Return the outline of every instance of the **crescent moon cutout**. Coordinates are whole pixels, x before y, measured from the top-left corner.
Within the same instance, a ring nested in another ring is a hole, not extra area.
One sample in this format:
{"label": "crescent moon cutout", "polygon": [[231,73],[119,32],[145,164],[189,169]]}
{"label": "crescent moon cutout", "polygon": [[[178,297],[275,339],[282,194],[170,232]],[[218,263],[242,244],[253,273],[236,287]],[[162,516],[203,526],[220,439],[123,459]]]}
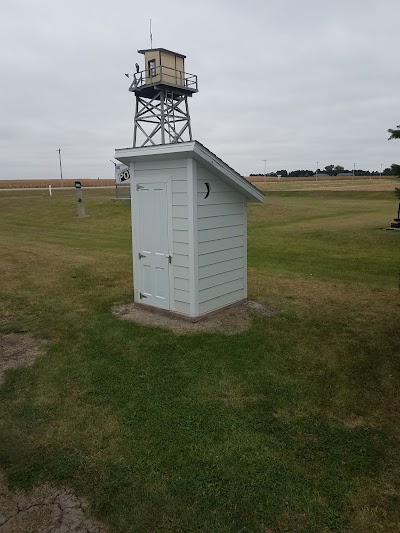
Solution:
{"label": "crescent moon cutout", "polygon": [[206,182],[205,184],[207,188],[207,192],[204,198],[206,199],[209,195],[210,193],[210,187],[209,183]]}

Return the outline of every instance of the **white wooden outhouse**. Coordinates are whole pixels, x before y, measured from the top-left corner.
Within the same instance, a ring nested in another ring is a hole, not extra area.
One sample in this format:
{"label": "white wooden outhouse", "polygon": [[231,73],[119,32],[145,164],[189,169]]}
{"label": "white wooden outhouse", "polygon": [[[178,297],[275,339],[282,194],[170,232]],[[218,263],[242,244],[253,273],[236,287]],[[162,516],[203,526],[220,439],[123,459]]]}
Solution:
{"label": "white wooden outhouse", "polygon": [[134,300],[138,303],[173,312],[195,319],[247,298],[247,205],[248,201],[263,202],[264,194],[231,168],[198,141],[120,149],[115,150],[115,158],[130,167],[134,277]]}

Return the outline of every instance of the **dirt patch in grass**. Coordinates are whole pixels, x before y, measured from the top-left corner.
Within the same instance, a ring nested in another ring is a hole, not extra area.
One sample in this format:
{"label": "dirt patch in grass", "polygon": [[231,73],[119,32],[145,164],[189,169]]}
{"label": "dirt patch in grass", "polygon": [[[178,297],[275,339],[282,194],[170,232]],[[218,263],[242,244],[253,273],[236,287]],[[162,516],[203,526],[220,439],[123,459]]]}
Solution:
{"label": "dirt patch in grass", "polygon": [[10,321],[12,317],[11,318],[11,314],[5,311],[0,310],[0,326],[4,326],[8,324]]}
{"label": "dirt patch in grass", "polygon": [[152,310],[148,310],[142,307],[131,304],[118,305],[113,307],[112,312],[116,317],[143,325],[160,327],[168,329],[180,334],[198,332],[221,332],[227,334],[234,334],[242,332],[249,328],[253,317],[258,316],[270,317],[275,315],[277,312],[276,308],[253,301],[248,301],[233,307],[222,310],[214,315],[207,317],[196,322],[191,322],[183,318],[165,315]]}
{"label": "dirt patch in grass", "polygon": [[29,494],[18,492],[14,493],[9,491],[0,472],[0,533],[35,533],[39,532],[46,533],[104,533],[108,531],[104,526],[94,521],[86,516],[87,503],[65,488],[58,489],[47,485],[42,485]]}
{"label": "dirt patch in grass", "polygon": [[3,381],[6,370],[29,365],[32,364],[41,353],[42,349],[42,346],[31,334],[25,333],[12,333],[8,334],[0,334],[0,383]]}

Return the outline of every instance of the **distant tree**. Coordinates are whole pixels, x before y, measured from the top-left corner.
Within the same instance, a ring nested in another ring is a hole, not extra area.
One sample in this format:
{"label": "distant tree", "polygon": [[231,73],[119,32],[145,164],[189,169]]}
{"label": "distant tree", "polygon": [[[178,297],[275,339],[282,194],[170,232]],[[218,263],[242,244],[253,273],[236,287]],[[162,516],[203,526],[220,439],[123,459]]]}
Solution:
{"label": "distant tree", "polygon": [[279,169],[276,173],[276,174],[281,176],[282,177],[286,177],[288,176],[288,172],[284,169],[280,170]]}
{"label": "distant tree", "polygon": [[339,165],[336,165],[333,170],[334,175],[336,175],[345,171],[344,167]]}
{"label": "distant tree", "polygon": [[400,178],[400,165],[396,164],[392,164],[391,166],[392,174],[397,177]]}
{"label": "distant tree", "polygon": [[325,170],[328,175],[330,176],[334,175],[334,168],[335,166],[331,164],[332,165],[329,165],[325,166]]}
{"label": "distant tree", "polygon": [[400,124],[399,126],[398,124],[397,129],[388,129],[388,131],[391,135],[390,134],[389,140],[394,139],[400,139]]}
{"label": "distant tree", "polygon": [[382,175],[386,176],[390,176],[394,175],[393,172],[392,168],[388,167],[383,170]]}

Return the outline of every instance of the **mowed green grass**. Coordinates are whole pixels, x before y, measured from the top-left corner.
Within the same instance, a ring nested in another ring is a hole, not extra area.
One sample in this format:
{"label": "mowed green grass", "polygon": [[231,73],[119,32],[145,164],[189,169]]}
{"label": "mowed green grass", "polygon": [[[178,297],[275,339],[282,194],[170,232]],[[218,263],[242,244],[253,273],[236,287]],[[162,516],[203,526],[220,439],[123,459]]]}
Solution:
{"label": "mowed green grass", "polygon": [[197,333],[184,335],[121,321],[111,315],[112,304],[132,301],[132,268],[129,202],[111,202],[112,190],[83,190],[88,219],[76,219],[75,191],[55,191],[52,199],[39,192],[0,193],[0,332],[27,331],[46,341],[45,353],[33,366],[9,372],[0,388],[0,460],[11,487],[28,489],[43,482],[66,485],[88,498],[93,513],[109,525],[112,532],[181,532],[228,533],[400,531],[400,432],[399,233],[383,231],[395,214],[395,200],[390,192],[334,191],[282,191],[269,193],[264,204],[249,207],[249,298],[277,307],[277,316],[255,319],[247,332],[235,335]]}

